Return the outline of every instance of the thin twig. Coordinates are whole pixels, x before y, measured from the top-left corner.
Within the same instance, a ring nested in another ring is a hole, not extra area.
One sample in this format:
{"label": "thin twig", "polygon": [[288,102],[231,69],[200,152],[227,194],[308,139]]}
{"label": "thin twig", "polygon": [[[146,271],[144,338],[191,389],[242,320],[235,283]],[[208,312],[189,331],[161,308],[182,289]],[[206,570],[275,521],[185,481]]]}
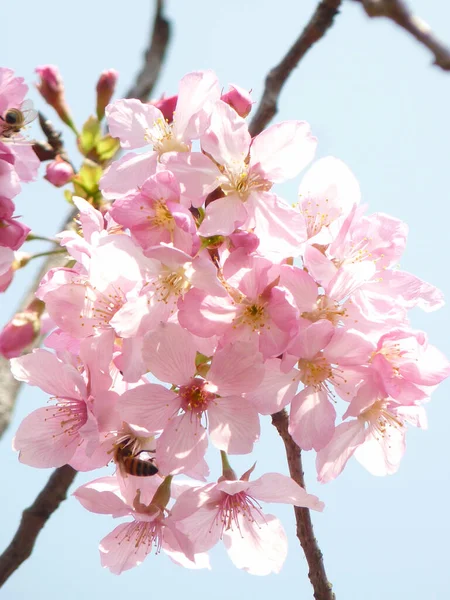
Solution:
{"label": "thin twig", "polygon": [[[309,509],[298,507],[294,507],[297,528],[297,536],[303,549],[309,567],[309,571],[308,575],[314,591],[314,598],[317,600],[335,600],[335,595],[332,590],[332,586],[327,577],[323,561],[323,556],[315,537]],[[272,415],[272,421],[283,441],[285,446],[287,459],[291,478],[305,489],[304,474],[301,459],[301,451],[290,435],[288,429],[288,416],[285,409]]]}
{"label": "thin twig", "polygon": [[66,465],[54,470],[48,481],[31,506],[23,511],[19,527],[10,544],[0,557],[0,588],[9,577],[31,554],[38,535],[52,514],[58,507],[62,501],[66,499],[68,489],[77,473],[71,466]]}
{"label": "thin twig", "polygon": [[384,17],[391,20],[411,34],[417,40],[431,51],[434,56],[434,64],[438,66],[445,71],[450,71],[450,47],[437,38],[433,33],[429,25],[420,18],[412,14],[407,5],[403,0],[354,0],[361,3],[369,17]]}
{"label": "thin twig", "polygon": [[127,98],[137,98],[144,102],[148,99],[155,85],[165,58],[170,36],[170,23],[163,15],[163,10],[164,4],[163,0],[157,0],[157,4],[155,18],[150,37],[150,44],[144,55],[144,64],[136,79],[135,83],[129,90],[127,94]]}
{"label": "thin twig", "polygon": [[38,117],[41,128],[47,140],[46,142],[36,141],[33,144],[33,149],[41,162],[52,160],[59,156],[65,161],[70,163],[75,172],[75,169],[66,152],[62,138],[62,133],[55,130],[53,123],[40,112],[39,111]]}
{"label": "thin twig", "polygon": [[277,111],[277,102],[282,88],[291,73],[310,48],[323,37],[332,24],[342,0],[321,0],[310,20],[298,38],[278,65],[269,72],[266,78],[264,92],[256,113],[252,119],[249,129],[252,136],[259,134],[273,118]]}

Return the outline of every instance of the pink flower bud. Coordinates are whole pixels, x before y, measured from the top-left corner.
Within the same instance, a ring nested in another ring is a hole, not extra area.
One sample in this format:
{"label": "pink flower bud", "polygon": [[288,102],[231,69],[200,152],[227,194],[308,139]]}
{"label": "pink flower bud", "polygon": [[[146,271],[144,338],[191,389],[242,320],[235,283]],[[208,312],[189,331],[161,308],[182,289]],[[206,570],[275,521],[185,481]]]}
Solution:
{"label": "pink flower bud", "polygon": [[49,105],[53,107],[64,123],[65,123],[75,131],[75,128],[71,117],[69,108],[65,100],[64,87],[63,81],[57,67],[53,65],[43,65],[36,67],[35,72],[39,75],[40,79],[36,86],[39,92]]}
{"label": "pink flower bud", "polygon": [[150,102],[161,111],[164,117],[170,124],[173,120],[173,116],[177,103],[178,97],[179,96],[175,95],[167,98],[162,97],[158,100]]}
{"label": "pink flower bud", "polygon": [[98,80],[96,88],[97,96],[97,102],[96,106],[97,116],[99,120],[103,119],[105,112],[105,107],[109,104],[114,93],[119,74],[116,70],[110,69],[102,72]]}
{"label": "pink flower bud", "polygon": [[0,334],[0,354],[9,359],[18,356],[35,340],[39,333],[40,329],[40,318],[45,306],[43,302],[39,300],[34,300],[25,311],[16,314],[13,318],[4,328]]}
{"label": "pink flower bud", "polygon": [[244,118],[250,113],[253,102],[251,98],[250,93],[236,85],[230,84],[230,90],[225,94],[221,96],[221,100],[226,103],[230,105],[240,116]]}
{"label": "pink flower bud", "polygon": [[65,161],[59,156],[57,156],[56,159],[47,164],[46,170],[46,174],[44,178],[56,187],[62,187],[70,181],[74,175],[74,171],[71,165]]}

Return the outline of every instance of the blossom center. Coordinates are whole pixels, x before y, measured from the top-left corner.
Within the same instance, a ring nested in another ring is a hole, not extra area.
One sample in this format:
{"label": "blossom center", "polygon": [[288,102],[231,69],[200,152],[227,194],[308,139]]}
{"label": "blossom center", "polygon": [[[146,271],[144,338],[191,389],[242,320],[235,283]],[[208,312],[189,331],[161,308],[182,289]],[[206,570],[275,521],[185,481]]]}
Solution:
{"label": "blossom center", "polygon": [[[106,292],[100,292],[89,283],[85,283],[85,300],[84,309],[80,315],[80,320],[85,317],[96,321],[95,326],[100,329],[108,328],[110,321],[113,317],[122,307],[126,301],[125,295],[122,291],[111,286]],[[85,324],[81,322],[82,328]]]}
{"label": "blossom center", "polygon": [[174,136],[173,130],[173,126],[161,117],[154,121],[152,129],[147,129],[145,133],[145,140],[149,142],[153,147],[154,151],[161,155],[164,153],[173,151],[182,152],[186,152],[190,150],[189,146]]}
{"label": "blossom center", "polygon": [[320,353],[312,359],[299,359],[298,366],[300,373],[300,379],[304,384],[306,386],[320,386],[326,379],[331,379],[333,375],[333,371],[331,366],[327,359]]}
{"label": "blossom center", "polygon": [[174,219],[171,213],[163,200],[156,200],[153,205],[154,215],[146,217],[152,222],[152,224],[158,228],[163,228],[173,232],[175,225]]}
{"label": "blossom center", "polygon": [[69,398],[63,398],[55,397],[54,399],[58,401],[56,405],[47,409],[51,414],[51,416],[45,419],[46,421],[50,419],[58,419],[61,429],[60,434],[53,434],[53,438],[63,434],[65,435],[72,436],[77,435],[79,430],[87,421],[87,407],[85,401]]}
{"label": "blossom center", "polygon": [[136,520],[130,523],[127,528],[116,536],[119,545],[125,542],[127,544],[131,544],[135,547],[137,552],[138,548],[143,545],[146,546],[145,553],[148,554],[152,551],[152,546],[155,546],[155,553],[158,554],[161,550],[163,538],[162,532],[163,528],[160,519],[156,519],[152,521],[145,521],[136,519]]}
{"label": "blossom center", "polygon": [[187,276],[185,267],[182,266],[175,271],[171,271],[167,268],[163,270],[159,277],[153,284],[155,288],[155,292],[158,300],[168,304],[169,299],[177,298],[185,293],[190,287],[190,282]]}
{"label": "blossom center", "polygon": [[216,525],[221,527],[221,538],[223,533],[234,528],[241,532],[240,519],[244,518],[251,523],[255,523],[255,513],[264,519],[261,507],[257,501],[245,491],[243,491],[231,495],[224,492],[217,505],[218,510],[214,521]]}
{"label": "blossom center", "polygon": [[219,167],[223,174],[224,179],[221,187],[225,195],[232,194],[238,194],[244,201],[252,191],[267,191],[271,189],[272,183],[268,181],[255,169],[248,168],[245,163],[241,163],[235,168],[228,166],[221,166]]}
{"label": "blossom center", "polygon": [[182,400],[181,407],[185,412],[193,412],[200,414],[207,410],[209,404],[215,397],[215,395],[205,389],[206,382],[199,378],[194,378],[189,385],[180,387],[179,395]]}
{"label": "blossom center", "polygon": [[387,435],[389,435],[389,429],[392,427],[399,430],[404,427],[403,421],[388,410],[387,403],[383,399],[375,402],[372,406],[360,415],[375,429],[377,435],[377,439],[383,438]]}
{"label": "blossom center", "polygon": [[325,295],[323,295],[318,298],[312,311],[306,311],[301,314],[302,317],[312,322],[316,322],[322,319],[328,320],[334,325],[338,325],[341,320],[347,316],[347,312],[345,308],[343,308],[335,301]]}
{"label": "blossom center", "polygon": [[266,325],[267,316],[265,304],[255,302],[247,300],[245,300],[241,306],[241,309],[238,316],[234,320],[234,326],[243,325],[249,326],[254,331],[260,330],[262,328]]}

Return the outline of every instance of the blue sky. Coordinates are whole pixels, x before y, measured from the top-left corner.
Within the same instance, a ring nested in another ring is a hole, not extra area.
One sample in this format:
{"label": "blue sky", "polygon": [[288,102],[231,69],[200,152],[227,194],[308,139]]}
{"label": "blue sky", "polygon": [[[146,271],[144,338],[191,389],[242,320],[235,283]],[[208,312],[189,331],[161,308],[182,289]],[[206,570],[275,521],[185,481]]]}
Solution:
{"label": "blue sky", "polygon": [[[368,19],[359,5],[347,0],[328,35],[304,59],[283,90],[277,120],[305,119],[319,139],[318,157],[332,154],[344,160],[357,176],[370,212],[384,211],[406,221],[410,229],[408,246],[400,266],[439,286],[450,297],[448,236],[449,206],[449,110],[450,76],[431,65],[431,55],[390,22]],[[429,430],[408,432],[408,448],[398,474],[384,478],[373,478],[353,460],[338,480],[324,486],[315,482],[313,455],[304,458],[308,488],[326,503],[325,513],[313,515],[316,532],[338,600],[438,599],[450,596],[447,541],[450,534],[450,483],[447,446],[450,384],[446,381],[434,394],[428,408]],[[281,518],[289,535],[289,555],[281,574],[258,579],[235,569],[222,548],[212,551],[212,572],[187,571],[175,566],[165,555],[149,557],[143,565],[117,578],[99,566],[98,541],[119,523],[87,512],[72,497],[54,515],[40,536],[32,557],[4,586],[4,598],[22,600],[32,593],[35,600],[92,598],[100,594],[113,600],[139,594],[214,600],[251,594],[263,600],[294,593],[297,598],[312,598],[305,560],[295,538],[292,508],[267,507]],[[0,41],[1,65],[11,67],[31,84],[35,65],[57,63],[65,79],[68,98],[79,125],[95,110],[95,82],[102,69],[114,67],[120,72],[119,94],[125,92],[139,67],[149,28],[152,5],[148,0],[134,0],[127,11],[103,0],[68,3],[63,7],[49,0],[24,1],[15,27],[4,27]],[[226,86],[230,81],[252,90],[257,100],[267,71],[279,60],[312,13],[316,1],[276,0],[211,2],[207,0],[170,1],[166,11],[173,24],[173,38],[165,70],[154,95],[175,93],[178,80],[188,71],[212,67]],[[32,501],[51,473],[20,465],[10,448],[12,436],[22,418],[46,400],[38,390],[31,388],[21,393],[12,425],[0,443],[2,474],[0,547],[6,546],[17,526],[22,508]],[[69,209],[61,193],[42,181],[26,187],[17,201],[18,212],[37,235],[53,235]],[[287,471],[279,439],[266,418],[255,456],[258,461],[256,476],[268,471]],[[427,331],[432,342],[450,356],[449,308],[432,313],[413,312],[413,326]],[[419,0],[409,3],[450,44],[450,6],[438,0]],[[32,262],[0,300],[2,323],[11,315],[35,267]],[[296,201],[297,179],[281,187],[281,194],[290,202]],[[69,152],[76,157],[71,131],[61,125]],[[32,90],[30,95],[49,117],[55,117]],[[250,458],[233,461],[238,470],[250,467]],[[80,474],[78,484],[94,477]],[[12,10],[12,0],[2,10]],[[210,455],[218,468],[218,457]]]}

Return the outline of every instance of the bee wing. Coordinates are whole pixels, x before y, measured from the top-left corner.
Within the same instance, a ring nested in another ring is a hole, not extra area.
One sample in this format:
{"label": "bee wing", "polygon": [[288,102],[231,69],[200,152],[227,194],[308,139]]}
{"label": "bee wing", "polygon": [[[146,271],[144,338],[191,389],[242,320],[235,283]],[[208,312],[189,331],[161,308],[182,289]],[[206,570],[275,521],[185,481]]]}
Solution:
{"label": "bee wing", "polygon": [[24,124],[28,124],[34,120],[38,115],[38,111],[34,109],[33,101],[30,99],[26,99],[21,105],[20,109],[23,114],[24,118]]}

